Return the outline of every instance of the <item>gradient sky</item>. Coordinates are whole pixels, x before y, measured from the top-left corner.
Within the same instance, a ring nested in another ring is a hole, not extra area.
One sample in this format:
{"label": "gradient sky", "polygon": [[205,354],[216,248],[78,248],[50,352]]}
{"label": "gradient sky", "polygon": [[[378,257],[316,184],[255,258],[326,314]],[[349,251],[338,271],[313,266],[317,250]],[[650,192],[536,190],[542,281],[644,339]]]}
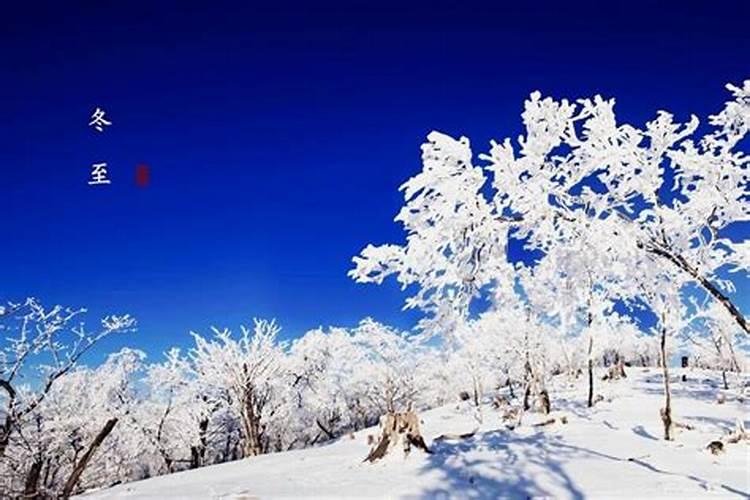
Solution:
{"label": "gradient sky", "polygon": [[[750,78],[750,2],[647,2],[587,2],[532,2],[468,4],[462,2],[303,4],[252,5],[247,2],[150,3],[93,1],[42,3],[20,12],[20,1],[5,5],[0,21],[1,101],[0,151],[2,227],[0,299],[12,301],[32,294],[46,303],[90,307],[89,322],[108,312],[130,312],[139,319],[140,332],[106,342],[106,349],[133,344],[155,355],[172,345],[187,345],[189,330],[206,331],[209,325],[234,326],[255,316],[276,317],[288,339],[318,325],[353,324],[366,315],[402,327],[410,327],[420,314],[400,311],[405,296],[391,280],[386,286],[356,285],[346,276],[352,257],[367,243],[402,242],[403,232],[392,220],[402,202],[397,186],[420,169],[420,144],[431,129],[470,137],[476,152],[486,151],[489,139],[518,135],[523,99],[534,89],[557,97],[616,96],[619,119],[640,124],[664,108],[684,118],[716,112],[727,97],[724,84]],[[100,187],[87,186],[91,163],[107,161],[113,185]],[[103,107],[114,124],[99,135],[86,125],[94,106]],[[135,166],[143,161],[151,167],[151,185],[144,190],[134,185]],[[738,301],[748,315],[750,287],[739,282]]]}

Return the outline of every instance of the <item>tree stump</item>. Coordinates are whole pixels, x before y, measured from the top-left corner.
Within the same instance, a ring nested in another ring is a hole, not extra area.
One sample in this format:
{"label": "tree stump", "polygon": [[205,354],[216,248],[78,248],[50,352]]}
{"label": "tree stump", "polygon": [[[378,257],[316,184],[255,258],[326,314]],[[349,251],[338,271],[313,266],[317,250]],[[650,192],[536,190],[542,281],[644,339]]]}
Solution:
{"label": "tree stump", "polygon": [[424,440],[420,432],[418,415],[412,409],[405,412],[390,412],[382,416],[380,420],[381,436],[375,447],[373,447],[364,461],[369,462],[374,462],[382,458],[401,443],[403,447],[404,454],[408,456],[412,446],[422,450],[427,453],[431,453]]}
{"label": "tree stump", "polygon": [[622,357],[618,357],[617,362],[613,366],[609,367],[608,371],[602,379],[610,381],[618,380],[627,377],[624,367],[624,362]]}
{"label": "tree stump", "polygon": [[743,440],[749,439],[750,437],[745,429],[744,424],[741,418],[738,418],[736,421],[735,431],[729,434],[726,438],[727,443],[733,444]]}
{"label": "tree stump", "polygon": [[721,441],[717,440],[716,440],[709,443],[706,448],[713,454],[715,455],[719,455],[719,454],[724,452],[724,445]]}
{"label": "tree stump", "polygon": [[750,436],[745,429],[744,424],[741,418],[738,418],[736,422],[735,430],[716,440],[711,441],[706,447],[712,454],[717,455],[724,452],[727,444],[734,444],[744,440],[750,439]]}

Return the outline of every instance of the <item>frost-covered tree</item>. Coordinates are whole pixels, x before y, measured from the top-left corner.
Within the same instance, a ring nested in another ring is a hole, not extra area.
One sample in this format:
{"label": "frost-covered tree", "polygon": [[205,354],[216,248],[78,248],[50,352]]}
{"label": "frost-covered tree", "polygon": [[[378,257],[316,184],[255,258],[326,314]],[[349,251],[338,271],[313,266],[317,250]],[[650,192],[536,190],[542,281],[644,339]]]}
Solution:
{"label": "frost-covered tree", "polygon": [[189,354],[193,369],[201,384],[213,391],[225,392],[229,404],[239,421],[241,429],[241,448],[243,456],[252,456],[265,453],[269,450],[271,430],[267,426],[278,402],[277,395],[279,391],[280,377],[284,369],[284,352],[276,337],[280,329],[274,321],[256,320],[252,329],[242,325],[240,338],[234,338],[229,330],[214,329],[214,338],[207,339],[194,333],[195,347],[190,350]]}
{"label": "frost-covered tree", "polygon": [[750,127],[750,80],[743,87],[727,86],[734,96],[719,114],[709,117],[710,130],[698,138],[698,120],[694,116],[687,124],[676,123],[670,114],[663,112],[642,128],[616,122],[614,101],[601,98],[556,101],[535,91],[526,102],[522,117],[525,128],[516,145],[509,139],[493,143],[489,154],[479,156],[487,162],[486,171],[473,164],[468,138],[456,140],[433,131],[423,149],[423,171],[402,185],[406,203],[396,219],[404,225],[407,243],[400,245],[367,246],[354,260],[355,267],[349,274],[357,281],[378,283],[393,273],[404,287],[417,284],[417,294],[407,299],[406,307],[419,307],[428,312],[431,328],[449,334],[475,303],[502,292],[513,293],[513,269],[508,262],[508,237],[520,238],[547,257],[585,235],[585,257],[624,270],[634,269],[633,263],[647,261],[677,270],[686,280],[700,286],[720,303],[746,333],[748,322],[731,299],[732,282],[721,278],[723,270],[748,271],[747,243],[730,241],[724,231],[732,223],[749,219],[747,156],[737,148]]}
{"label": "frost-covered tree", "polygon": [[674,267],[662,267],[652,266],[644,268],[643,275],[648,276],[644,281],[642,299],[655,314],[657,320],[651,332],[659,342],[659,365],[661,366],[665,393],[665,404],[660,413],[664,429],[664,439],[669,440],[673,439],[674,422],[671,401],[671,390],[669,366],[669,362],[671,351],[668,341],[675,338],[684,329],[687,309],[679,291],[684,287],[687,278]]}
{"label": "frost-covered tree", "polygon": [[136,417],[144,442],[156,458],[152,473],[156,474],[203,466],[215,460],[221,445],[224,431],[220,417],[227,409],[226,398],[222,397],[223,393],[204,383],[196,374],[189,358],[182,356],[179,349],[173,348],[167,352],[163,362],[152,364],[148,367],[144,383],[149,391]]}
{"label": "frost-covered tree", "polygon": [[353,341],[350,331],[344,328],[335,327],[327,330],[321,328],[312,330],[293,342],[289,354],[289,391],[285,408],[287,420],[296,423],[297,439],[304,444],[314,444],[322,441],[336,438],[348,430],[355,430],[365,425],[371,416],[369,411],[362,408],[361,395],[353,382],[356,372],[362,368],[357,364],[361,356],[358,347]]}
{"label": "frost-covered tree", "polygon": [[352,341],[358,348],[360,355],[357,360],[358,368],[352,383],[355,387],[359,387],[361,398],[369,402],[369,405],[383,412],[402,411],[415,402],[418,392],[415,377],[417,347],[406,338],[405,334],[368,318],[361,322],[352,332]]}
{"label": "frost-covered tree", "polygon": [[456,140],[434,131],[422,147],[423,170],[402,185],[400,190],[404,192],[405,204],[395,219],[401,222],[407,234],[405,245],[367,246],[360,256],[354,258],[355,268],[348,274],[357,281],[380,283],[389,275],[395,275],[404,288],[414,284],[418,285],[416,294],[406,300],[406,308],[418,308],[430,315],[421,325],[425,331],[449,334],[454,325],[466,318],[471,302],[478,297],[484,287],[504,279],[509,287],[512,283],[510,266],[505,259],[508,227],[496,214],[490,202],[486,200],[482,190],[486,182],[482,168],[473,164],[468,138]]}
{"label": "frost-covered tree", "polygon": [[[732,283],[720,278],[719,271],[728,269],[748,271],[747,243],[735,243],[723,236],[723,231],[733,222],[747,220],[749,215],[747,166],[750,159],[736,147],[750,127],[750,80],[742,87],[728,86],[734,97],[719,114],[709,117],[713,129],[701,137],[694,137],[699,122],[695,116],[686,124],[675,123],[671,114],[662,112],[642,129],[628,124],[617,124],[613,101],[600,98],[578,100],[578,106],[565,100],[558,102],[534,92],[522,115],[527,134],[519,138],[519,149],[515,149],[509,139],[495,144],[486,159],[499,195],[495,197],[500,213],[513,213],[518,220],[515,224],[533,247],[546,251],[558,241],[557,236],[566,225],[596,225],[597,245],[604,245],[611,263],[628,263],[635,254],[643,252],[656,257],[657,264],[675,267],[684,276],[704,289],[726,308],[743,330],[748,331],[747,321],[727,294],[733,292]],[[668,184],[670,171],[675,173],[676,185]]]}
{"label": "frost-covered tree", "polygon": [[308,332],[300,338],[293,341],[290,347],[287,366],[288,372],[288,382],[285,397],[286,403],[280,410],[288,422],[288,427],[295,436],[289,446],[313,444],[323,440],[336,438],[339,429],[346,426],[345,395],[342,391],[340,383],[346,378],[347,373],[335,367],[341,356],[346,356],[347,339],[345,329],[332,329],[329,334],[320,328]]}
{"label": "frost-covered tree", "polygon": [[119,477],[136,478],[139,458],[137,436],[128,417],[140,403],[134,385],[136,372],[140,371],[145,354],[128,348],[107,357],[106,362],[96,368],[76,367],[59,376],[44,398],[33,409],[21,423],[17,431],[18,439],[11,440],[5,459],[0,468],[14,495],[32,498],[65,498],[88,487],[112,484]]}
{"label": "frost-covered tree", "polygon": [[[0,307],[0,333],[2,340],[0,347],[0,423],[0,459],[2,459],[11,440],[19,437],[18,432],[28,418],[45,399],[59,379],[75,368],[81,358],[95,345],[110,334],[134,330],[135,320],[128,315],[117,316],[113,315],[103,318],[99,329],[93,331],[87,330],[83,323],[75,322],[86,310],[57,306],[46,308],[34,298],[29,298],[21,303],[11,303]],[[24,385],[24,379],[30,381]]]}
{"label": "frost-covered tree", "polygon": [[670,115],[663,113],[649,125],[651,151],[665,150],[661,156],[654,155],[652,162],[662,159],[674,169],[678,194],[671,203],[660,202],[655,191],[651,192],[651,209],[643,211],[637,219],[643,234],[637,242],[638,246],[670,263],[714,298],[745,333],[750,333],[750,326],[746,318],[727,294],[735,291],[733,281],[720,277],[720,270],[747,274],[750,269],[750,243],[746,240],[736,242],[725,236],[724,231],[731,223],[750,220],[750,157],[738,147],[750,130],[750,79],[741,87],[726,85],[735,98],[726,103],[723,111],[708,118],[713,130],[701,137],[687,137],[670,150],[664,143],[666,137],[682,136],[693,131],[698,120],[694,117],[682,133],[678,133]]}
{"label": "frost-covered tree", "polygon": [[[613,315],[613,308],[617,300],[626,300],[637,293],[625,263],[609,260],[613,250],[610,243],[599,241],[597,224],[590,224],[585,221],[576,226],[571,225],[558,232],[559,240],[549,248],[544,259],[531,269],[524,269],[519,272],[521,282],[529,303],[539,315],[555,321],[564,333],[577,332],[585,341],[588,388],[587,404],[590,408],[594,403],[594,368],[599,347],[595,339],[604,333]],[[614,360],[622,366],[622,359]]]}
{"label": "frost-covered tree", "polygon": [[726,373],[731,372],[739,373],[745,370],[747,354],[750,350],[747,336],[741,335],[741,330],[725,309],[715,302],[700,302],[691,297],[692,311],[685,320],[686,327],[682,333],[686,346],[694,355],[694,366],[721,370],[725,389],[729,388]]}

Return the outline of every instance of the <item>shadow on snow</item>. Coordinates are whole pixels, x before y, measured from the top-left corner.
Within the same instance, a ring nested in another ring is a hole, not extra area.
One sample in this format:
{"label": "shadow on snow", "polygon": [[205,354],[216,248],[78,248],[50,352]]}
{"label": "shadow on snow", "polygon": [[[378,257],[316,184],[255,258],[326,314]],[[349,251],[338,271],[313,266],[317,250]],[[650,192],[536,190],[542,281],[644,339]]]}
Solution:
{"label": "shadow on snow", "polygon": [[[597,458],[620,462],[624,465],[642,467],[654,473],[678,477],[696,483],[704,490],[708,491],[712,488],[709,482],[694,475],[671,472],[657,467],[640,458],[622,458],[593,450],[564,443],[561,436],[540,431],[528,436],[517,436],[508,431],[499,430],[486,432],[465,440],[453,443],[441,442],[433,444],[433,451],[421,472],[425,473],[437,470],[442,473],[441,486],[422,491],[419,497],[441,499],[454,498],[458,491],[461,498],[479,499],[490,498],[524,499],[542,496],[560,498],[559,491],[565,491],[568,497],[576,500],[584,498],[584,494],[565,468],[564,463],[578,459]],[[721,489],[750,499],[748,494],[725,484],[718,484]],[[484,451],[494,451],[490,458],[479,457],[474,453]],[[648,439],[656,439],[644,431]]]}

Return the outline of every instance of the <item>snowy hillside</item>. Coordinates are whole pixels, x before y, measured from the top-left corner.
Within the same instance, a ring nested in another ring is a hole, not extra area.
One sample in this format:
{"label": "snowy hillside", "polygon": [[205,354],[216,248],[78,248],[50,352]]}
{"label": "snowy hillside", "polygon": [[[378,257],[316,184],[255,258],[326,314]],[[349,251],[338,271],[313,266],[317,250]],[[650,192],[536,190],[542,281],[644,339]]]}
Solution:
{"label": "snowy hillside", "polygon": [[[439,434],[459,434],[475,430],[477,422],[470,407],[458,404],[422,413],[423,433],[434,453],[430,456],[415,450],[408,457],[390,456],[375,464],[361,463],[368,451],[367,435],[377,434],[377,429],[366,429],[331,444],[303,450],[267,455],[89,492],[81,497],[89,500],[115,498],[225,498],[240,499],[286,497],[350,498],[355,497],[440,498],[519,498],[546,496],[556,498],[748,498],[750,487],[750,457],[747,441],[728,445],[725,452],[715,457],[705,449],[706,444],[733,430],[738,417],[748,426],[748,398],[735,391],[723,391],[718,374],[687,370],[688,382],[681,382],[679,370],[673,377],[673,409],[676,422],[693,426],[693,430],[679,429],[674,442],[662,441],[662,425],[657,411],[663,404],[663,386],[659,369],[631,368],[628,379],[611,383],[599,382],[597,391],[605,397],[592,411],[585,408],[585,382],[555,390],[551,417],[528,413],[520,429],[506,430],[498,409],[483,407],[483,423],[473,438],[433,441]],[[554,416],[557,423],[536,427],[532,425]],[[720,393],[727,399],[722,405],[717,402]],[[560,423],[560,416],[567,416],[567,424]]]}

